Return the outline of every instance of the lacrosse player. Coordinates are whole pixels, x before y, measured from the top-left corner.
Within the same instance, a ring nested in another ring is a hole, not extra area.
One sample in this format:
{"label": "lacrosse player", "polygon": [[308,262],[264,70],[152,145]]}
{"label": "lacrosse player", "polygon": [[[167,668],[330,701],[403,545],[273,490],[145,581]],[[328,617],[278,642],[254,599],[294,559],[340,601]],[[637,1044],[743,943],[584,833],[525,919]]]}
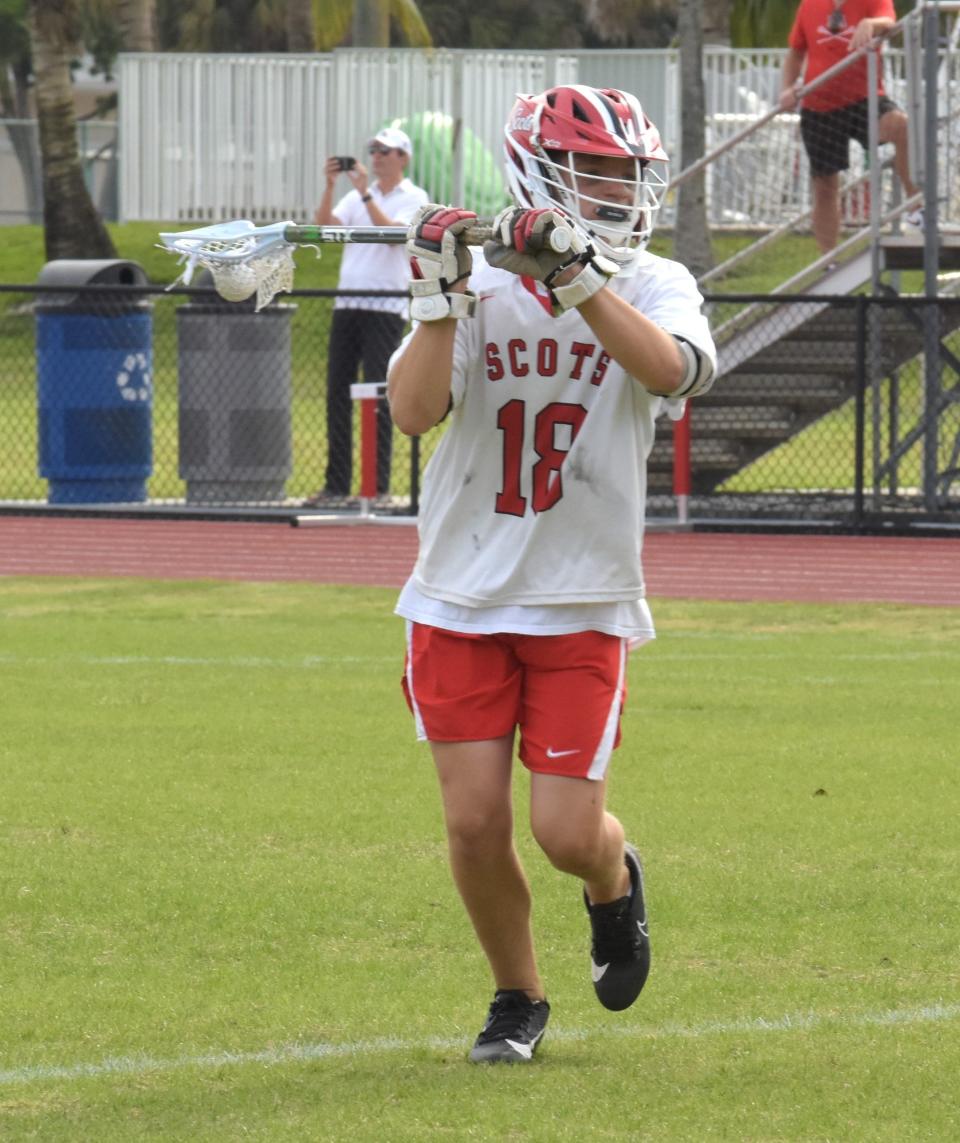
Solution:
{"label": "lacrosse player", "polygon": [[505,129],[506,172],[514,203],[494,220],[494,237],[475,253],[458,238],[476,217],[467,210],[427,204],[408,226],[413,328],[391,361],[387,387],[394,422],[405,434],[421,434],[447,418],[446,430],[425,471],[419,521],[420,555],[396,609],[408,621],[404,689],[420,738],[429,741],[440,783],[453,876],[492,972],[496,992],[485,1023],[469,1055],[472,1061],[528,1061],[544,1032],[550,1010],[533,949],[530,890],[513,843],[511,776],[515,732],[519,732],[519,758],[531,775],[531,832],[553,866],[580,879],[592,933],[592,980],[599,1003],[615,1011],[632,1005],[648,977],[650,951],[641,859],[604,803],[609,762],[619,741],[628,648],[655,636],[641,570],[647,459],[663,402],[696,396],[711,387],[716,355],[694,279],[683,266],[645,252],[666,183],[667,155],[636,98],[622,91],[562,86],[516,100]]}

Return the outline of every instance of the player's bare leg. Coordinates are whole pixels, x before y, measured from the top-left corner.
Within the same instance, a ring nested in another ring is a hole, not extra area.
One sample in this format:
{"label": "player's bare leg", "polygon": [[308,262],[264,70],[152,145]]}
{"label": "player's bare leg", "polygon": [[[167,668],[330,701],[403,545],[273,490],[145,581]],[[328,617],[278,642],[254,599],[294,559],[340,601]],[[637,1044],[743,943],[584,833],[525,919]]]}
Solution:
{"label": "player's bare leg", "polygon": [[839,187],[839,174],[830,174],[812,177],[813,208],[812,213],[812,231],[821,253],[827,253],[836,247],[839,238],[841,217]]}
{"label": "player's bare leg", "polygon": [[604,808],[606,782],[534,773],[532,777],[531,823],[534,836],[555,868],[580,878],[585,884],[590,901],[595,904],[612,901],[629,892],[630,882],[623,860],[625,837],[620,821]]}
{"label": "player's bare leg", "polygon": [[442,794],[452,874],[477,936],[489,962],[497,989],[523,991],[532,1000],[543,1000],[544,988],[536,966],[531,925],[531,894],[513,842],[513,816],[511,787],[513,735],[487,741],[463,743],[431,743]]}
{"label": "player's bare leg", "polygon": [[605,783],[534,773],[531,818],[534,835],[554,866],[584,881],[584,898],[592,928],[591,975],[597,997],[606,1008],[619,1011],[633,1004],[643,987],[650,968],[650,947],[642,869],[636,850],[625,840],[621,823],[604,808]]}

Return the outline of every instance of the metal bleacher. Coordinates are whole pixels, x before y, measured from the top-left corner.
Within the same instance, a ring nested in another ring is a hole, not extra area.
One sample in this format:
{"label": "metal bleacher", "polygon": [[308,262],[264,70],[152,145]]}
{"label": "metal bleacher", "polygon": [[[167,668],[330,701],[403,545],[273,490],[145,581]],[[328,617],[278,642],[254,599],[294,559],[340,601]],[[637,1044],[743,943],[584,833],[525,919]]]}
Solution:
{"label": "metal bleacher", "polygon": [[[884,177],[890,166],[876,150],[870,156],[869,171],[843,188],[846,192],[869,180],[864,197],[873,204],[868,217],[859,217],[841,244],[765,295],[723,295],[723,277],[731,265],[787,235],[806,231],[810,215],[794,218],[700,279],[705,296],[716,296],[723,318],[712,322],[718,349],[718,378],[713,390],[690,404],[691,493],[705,495],[824,416],[844,406],[857,394],[893,376],[909,363],[922,374],[924,366],[916,363],[931,347],[922,302],[956,295],[960,280],[960,240],[953,197],[939,198],[942,226],[934,209],[933,239],[921,231],[901,232],[901,222],[921,197],[897,203],[894,179],[887,177],[894,193],[884,212]],[[957,400],[960,386],[944,381],[960,364],[944,341],[960,327],[960,305],[940,305],[936,345],[945,369],[930,403],[938,415]],[[666,493],[670,487],[673,456],[672,431],[665,424],[649,460],[650,491]],[[674,179],[674,187],[729,153],[777,116],[775,108],[764,118]],[[937,133],[957,135],[957,114],[934,114],[924,144],[936,154]],[[926,298],[899,293],[903,274],[924,270]],[[910,112],[913,123],[931,122],[931,107],[917,86]],[[891,444],[888,458],[878,458],[873,478],[897,463],[903,441]],[[914,37],[913,75],[923,68],[919,39]],[[922,438],[927,427],[910,429],[911,444]],[[863,301],[874,300],[867,319]]]}
{"label": "metal bleacher", "polygon": [[[856,293],[872,281],[874,251],[865,247],[843,262],[814,267],[804,275],[803,302],[796,299],[778,306],[773,299],[748,306],[715,331],[718,348],[718,382],[711,391],[691,406],[691,465],[694,494],[712,492],[729,477],[854,397],[858,377],[857,309],[840,299]],[[915,313],[892,306],[886,308],[874,337],[874,370],[886,375],[917,357],[924,350],[924,330]],[[880,243],[881,268],[888,271],[923,268],[923,237],[886,236]],[[672,469],[672,447],[669,435],[658,441],[650,458],[651,489],[667,490]],[[941,235],[940,264],[944,271],[960,270],[960,235]],[[939,329],[943,337],[960,327],[960,306],[945,308]],[[780,289],[788,295],[796,284],[793,280]]]}

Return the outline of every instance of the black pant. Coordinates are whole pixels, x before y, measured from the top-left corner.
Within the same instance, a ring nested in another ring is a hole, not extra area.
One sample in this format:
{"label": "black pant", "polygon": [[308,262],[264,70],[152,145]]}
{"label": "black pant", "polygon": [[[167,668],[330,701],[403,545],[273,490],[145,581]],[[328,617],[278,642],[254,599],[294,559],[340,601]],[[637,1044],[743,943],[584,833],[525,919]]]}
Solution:
{"label": "black pant", "polygon": [[[349,386],[358,380],[358,367],[362,363],[364,380],[369,383],[385,382],[388,360],[401,339],[405,322],[402,316],[389,312],[355,309],[335,309],[332,318],[327,367],[327,432],[328,454],[325,489],[329,494],[347,496],[351,490],[353,450],[352,437],[352,403]],[[380,399],[377,410],[377,494],[387,493],[389,487],[392,447],[392,424],[386,399]]]}

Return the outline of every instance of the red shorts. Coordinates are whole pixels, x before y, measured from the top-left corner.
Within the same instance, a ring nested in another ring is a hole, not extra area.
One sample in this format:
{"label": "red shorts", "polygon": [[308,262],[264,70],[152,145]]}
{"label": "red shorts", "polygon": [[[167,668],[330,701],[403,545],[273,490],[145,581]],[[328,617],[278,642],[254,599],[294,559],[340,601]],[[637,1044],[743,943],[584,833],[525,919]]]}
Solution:
{"label": "red shorts", "polygon": [[501,737],[520,729],[520,759],[528,769],[537,772],[598,780],[604,777],[613,749],[620,744],[620,715],[626,696],[627,639],[592,631],[566,635],[464,634],[408,621],[407,650],[403,688],[421,739],[437,742],[478,741]]}

